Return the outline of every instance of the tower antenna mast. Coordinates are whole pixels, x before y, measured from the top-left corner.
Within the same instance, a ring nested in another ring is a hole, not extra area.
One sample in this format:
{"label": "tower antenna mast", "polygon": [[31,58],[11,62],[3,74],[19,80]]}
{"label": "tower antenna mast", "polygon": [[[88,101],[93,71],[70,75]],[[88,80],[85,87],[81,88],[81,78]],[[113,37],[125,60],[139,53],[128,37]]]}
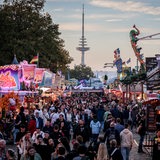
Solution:
{"label": "tower antenna mast", "polygon": [[82,38],[81,36],[79,43],[80,41],[79,46],[81,46],[76,48],[78,49],[76,50],[81,51],[81,65],[85,65],[85,59],[84,55],[85,57],[85,52],[89,50],[91,48],[87,47],[85,46],[87,46],[87,42],[85,37],[84,34],[84,5],[83,3],[82,10]]}

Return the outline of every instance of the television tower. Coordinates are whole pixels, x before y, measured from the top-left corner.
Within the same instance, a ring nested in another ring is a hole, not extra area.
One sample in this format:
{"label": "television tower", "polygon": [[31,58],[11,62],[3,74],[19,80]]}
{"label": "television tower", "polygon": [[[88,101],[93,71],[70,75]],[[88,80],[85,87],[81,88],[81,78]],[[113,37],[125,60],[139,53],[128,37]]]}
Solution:
{"label": "television tower", "polygon": [[85,37],[84,36],[84,4],[83,4],[82,19],[82,38],[81,36],[79,43],[80,41],[79,46],[81,47],[77,47],[77,50],[81,51],[81,55],[82,53],[81,58],[81,65],[85,65],[84,57],[85,53],[85,52],[89,50],[89,47],[85,47],[87,46],[87,42]]}

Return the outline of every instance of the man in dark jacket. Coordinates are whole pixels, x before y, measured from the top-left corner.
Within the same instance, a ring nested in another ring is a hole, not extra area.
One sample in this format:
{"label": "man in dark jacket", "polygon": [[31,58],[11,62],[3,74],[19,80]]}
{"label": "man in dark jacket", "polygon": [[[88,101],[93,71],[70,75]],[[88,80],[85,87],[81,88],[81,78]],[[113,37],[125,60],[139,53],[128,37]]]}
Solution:
{"label": "man in dark jacket", "polygon": [[97,118],[98,120],[101,124],[101,131],[103,131],[104,127],[104,116],[105,110],[103,105],[101,103],[100,105],[97,112]]}
{"label": "man in dark jacket", "polygon": [[73,158],[73,160],[90,160],[90,159],[87,155],[86,157],[86,153],[87,149],[85,145],[80,145],[78,149],[79,156]]}
{"label": "man in dark jacket", "polygon": [[25,125],[21,124],[23,125],[20,125],[20,131],[17,133],[16,138],[16,143],[18,143],[22,137],[26,134],[26,130]]}
{"label": "man in dark jacket", "polygon": [[58,157],[54,160],[67,160],[65,156],[65,148],[63,147],[59,147],[57,153],[58,151]]}
{"label": "man in dark jacket", "polygon": [[138,151],[138,153],[145,153],[142,148],[143,148],[143,143],[146,132],[145,121],[145,115],[142,115],[141,119],[139,123],[140,128],[138,133],[140,137]]}
{"label": "man in dark jacket", "polygon": [[53,128],[53,132],[50,134],[50,138],[52,138],[54,142],[54,143],[56,147],[59,142],[58,141],[62,136],[61,132],[60,132],[58,124],[55,124]]}
{"label": "man in dark jacket", "polygon": [[36,121],[36,128],[40,128],[42,131],[43,127],[43,120],[40,116],[38,110],[35,114],[37,115],[35,115]]}
{"label": "man in dark jacket", "polygon": [[110,141],[114,139],[116,140],[118,145],[120,144],[120,136],[118,132],[115,128],[115,126],[114,122],[111,122],[110,124],[110,128],[107,129],[104,135],[104,140],[106,140],[107,144],[106,142],[107,145],[108,150],[110,147]]}
{"label": "man in dark jacket", "polygon": [[76,136],[81,135],[83,137],[83,141],[84,143],[88,141],[90,136],[90,132],[89,127],[84,125],[84,121],[83,120],[79,120],[79,123],[75,130],[74,135],[73,133],[73,138],[76,139]]}

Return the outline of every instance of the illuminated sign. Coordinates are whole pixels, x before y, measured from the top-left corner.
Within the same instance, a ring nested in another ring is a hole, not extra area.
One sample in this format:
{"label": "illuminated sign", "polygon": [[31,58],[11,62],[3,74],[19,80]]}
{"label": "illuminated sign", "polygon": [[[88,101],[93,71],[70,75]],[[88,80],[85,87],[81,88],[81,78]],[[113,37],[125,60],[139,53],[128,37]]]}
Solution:
{"label": "illuminated sign", "polygon": [[18,90],[19,88],[19,76],[18,78],[19,66],[17,65],[8,65],[4,66],[0,66],[0,88],[3,90]]}

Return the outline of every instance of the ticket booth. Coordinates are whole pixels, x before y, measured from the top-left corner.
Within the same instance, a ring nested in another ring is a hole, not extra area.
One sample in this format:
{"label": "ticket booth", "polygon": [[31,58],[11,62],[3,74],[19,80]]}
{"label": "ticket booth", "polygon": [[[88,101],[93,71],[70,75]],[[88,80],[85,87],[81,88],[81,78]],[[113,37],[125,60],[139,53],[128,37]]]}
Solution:
{"label": "ticket booth", "polygon": [[146,106],[146,123],[147,131],[150,132],[154,132],[158,130],[158,127],[160,130],[160,100],[156,99],[152,99],[152,100],[147,101],[142,104]]}
{"label": "ticket booth", "polygon": [[[159,148],[159,143],[156,142],[158,141],[155,141],[156,134],[155,134],[158,130],[158,129],[160,126],[160,100],[156,99],[151,99],[153,100],[146,101],[142,104],[146,107],[146,132],[147,130],[145,137],[144,144],[143,146],[148,149],[148,150],[152,156],[153,157],[155,157],[157,155],[157,151],[156,148]],[[157,159],[152,159],[155,160]]]}

